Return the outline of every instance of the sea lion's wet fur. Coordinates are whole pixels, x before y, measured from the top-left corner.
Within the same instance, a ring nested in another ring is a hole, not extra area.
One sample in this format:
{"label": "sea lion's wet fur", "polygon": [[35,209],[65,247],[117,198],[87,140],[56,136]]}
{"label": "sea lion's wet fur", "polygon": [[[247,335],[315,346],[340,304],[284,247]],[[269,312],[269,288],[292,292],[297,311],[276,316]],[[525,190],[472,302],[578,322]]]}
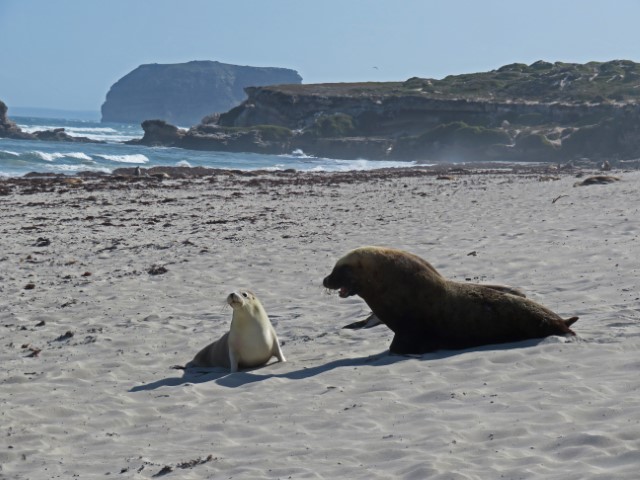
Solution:
{"label": "sea lion's wet fur", "polygon": [[400,250],[378,247],[362,247],[350,252],[338,261],[330,275],[325,278],[323,283],[326,288],[340,290],[340,295],[344,297],[357,294],[368,304],[374,314],[396,334],[389,349],[393,353],[418,354],[441,349],[457,349],[558,335],[575,334],[569,327],[578,317],[565,320],[543,306],[529,299],[488,286],[450,281],[445,278],[430,264],[418,256]]}

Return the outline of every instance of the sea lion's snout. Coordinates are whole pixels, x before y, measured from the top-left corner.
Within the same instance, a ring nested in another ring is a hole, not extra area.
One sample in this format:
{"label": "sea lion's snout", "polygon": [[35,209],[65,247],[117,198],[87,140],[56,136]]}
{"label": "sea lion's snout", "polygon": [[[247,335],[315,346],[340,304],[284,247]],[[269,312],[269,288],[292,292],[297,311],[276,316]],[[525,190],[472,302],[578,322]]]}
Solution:
{"label": "sea lion's snout", "polygon": [[236,292],[231,292],[227,297],[227,302],[230,306],[234,307],[235,306],[240,306],[244,303],[241,294]]}
{"label": "sea lion's snout", "polygon": [[323,283],[323,287],[333,290],[338,290],[339,295],[342,299],[356,294],[356,291],[349,281],[348,276],[344,268],[336,269],[334,268],[330,275],[324,278]]}

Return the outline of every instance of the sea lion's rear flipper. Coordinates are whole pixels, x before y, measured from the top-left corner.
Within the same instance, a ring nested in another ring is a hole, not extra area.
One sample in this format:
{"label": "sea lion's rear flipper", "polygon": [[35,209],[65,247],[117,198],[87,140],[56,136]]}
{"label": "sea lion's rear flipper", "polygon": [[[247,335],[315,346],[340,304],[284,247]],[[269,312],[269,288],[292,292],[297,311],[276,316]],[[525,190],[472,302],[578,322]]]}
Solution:
{"label": "sea lion's rear flipper", "polygon": [[572,325],[574,323],[580,318],[576,316],[573,317],[569,318],[570,319],[563,320],[564,324],[568,327]]}
{"label": "sea lion's rear flipper", "polygon": [[359,321],[346,325],[341,328],[345,329],[366,329],[374,327],[383,323],[380,320],[376,315],[372,313],[371,315],[364,320]]}

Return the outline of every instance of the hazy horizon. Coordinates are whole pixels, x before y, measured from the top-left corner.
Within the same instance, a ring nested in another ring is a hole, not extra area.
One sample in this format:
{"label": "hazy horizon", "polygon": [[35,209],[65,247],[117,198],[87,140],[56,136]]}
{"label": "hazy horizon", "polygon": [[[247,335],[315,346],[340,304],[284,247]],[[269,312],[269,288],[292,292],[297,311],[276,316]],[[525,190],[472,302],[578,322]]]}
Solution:
{"label": "hazy horizon", "polygon": [[202,0],[172,1],[136,2],[117,0],[106,3],[65,0],[50,2],[46,0],[1,0],[0,5],[0,39],[6,47],[0,74],[0,99],[9,105],[11,115],[22,109],[47,109],[98,113],[112,84],[140,65],[150,63],[181,63],[194,60],[209,60],[239,65],[291,68],[297,71],[306,83],[382,81],[402,81],[414,76],[433,78],[490,70],[515,62],[530,64],[538,60],[578,63],[624,59],[640,62],[640,33],[635,26],[640,15],[640,1],[620,0],[613,4],[594,0],[557,2],[542,0],[534,5],[503,0],[473,1],[421,1],[353,0],[346,2],[328,0],[320,4],[293,0],[217,2]]}

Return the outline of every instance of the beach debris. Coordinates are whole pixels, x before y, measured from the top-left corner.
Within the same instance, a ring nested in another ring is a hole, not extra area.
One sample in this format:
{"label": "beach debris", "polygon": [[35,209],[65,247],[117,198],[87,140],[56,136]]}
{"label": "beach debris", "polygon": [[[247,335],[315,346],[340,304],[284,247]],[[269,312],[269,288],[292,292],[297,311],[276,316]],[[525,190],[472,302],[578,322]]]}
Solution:
{"label": "beach debris", "polygon": [[42,320],[35,325],[37,327],[45,326],[46,324],[45,320]]}
{"label": "beach debris", "polygon": [[34,358],[38,357],[41,351],[41,349],[37,347],[35,347],[30,344],[24,344],[20,347],[23,349],[29,350],[31,352],[25,357],[30,358]]}
{"label": "beach debris", "polygon": [[591,176],[586,178],[580,182],[574,183],[574,187],[578,186],[601,185],[612,183],[620,181],[619,177],[604,175],[597,175]]}
{"label": "beach debris", "polygon": [[174,470],[172,466],[166,465],[159,471],[155,474],[151,476],[154,477],[154,478],[166,475],[166,474],[170,473]]}
{"label": "beach debris", "polygon": [[161,173],[154,173],[150,175],[152,177],[159,181],[164,181],[162,180],[170,179],[171,177],[168,173],[164,172],[159,172]]}
{"label": "beach debris", "polygon": [[62,180],[62,183],[71,186],[78,186],[83,184],[83,183],[82,179],[76,177],[72,177],[70,178],[66,178]]}
{"label": "beach debris", "polygon": [[61,335],[54,340],[56,341],[64,341],[74,337],[75,333],[71,331],[67,331],[65,334]]}
{"label": "beach debris", "polygon": [[151,275],[160,275],[166,273],[167,273],[168,269],[165,266],[161,265],[153,265],[147,272]]}
{"label": "beach debris", "polygon": [[51,243],[51,241],[47,238],[43,237],[39,237],[33,246],[40,247],[45,247],[50,245]]}
{"label": "beach debris", "polygon": [[30,290],[35,289],[35,284],[32,282],[29,283],[24,286],[25,291],[26,290]]}
{"label": "beach debris", "polygon": [[477,251],[472,251],[468,253],[467,256],[475,256],[473,257],[477,256]]}
{"label": "beach debris", "polygon": [[162,476],[172,472],[177,468],[182,469],[189,469],[202,464],[218,459],[216,456],[215,458],[210,454],[204,459],[200,457],[196,459],[180,463],[179,463],[174,467],[169,465],[165,465],[162,469],[152,476],[154,478]]}
{"label": "beach debris", "polygon": [[455,176],[449,175],[438,175],[436,178],[436,180],[455,180],[456,178]]}
{"label": "beach debris", "polygon": [[566,194],[562,194],[556,197],[552,200],[552,204],[555,204],[559,199],[564,197],[568,197],[568,195]]}

